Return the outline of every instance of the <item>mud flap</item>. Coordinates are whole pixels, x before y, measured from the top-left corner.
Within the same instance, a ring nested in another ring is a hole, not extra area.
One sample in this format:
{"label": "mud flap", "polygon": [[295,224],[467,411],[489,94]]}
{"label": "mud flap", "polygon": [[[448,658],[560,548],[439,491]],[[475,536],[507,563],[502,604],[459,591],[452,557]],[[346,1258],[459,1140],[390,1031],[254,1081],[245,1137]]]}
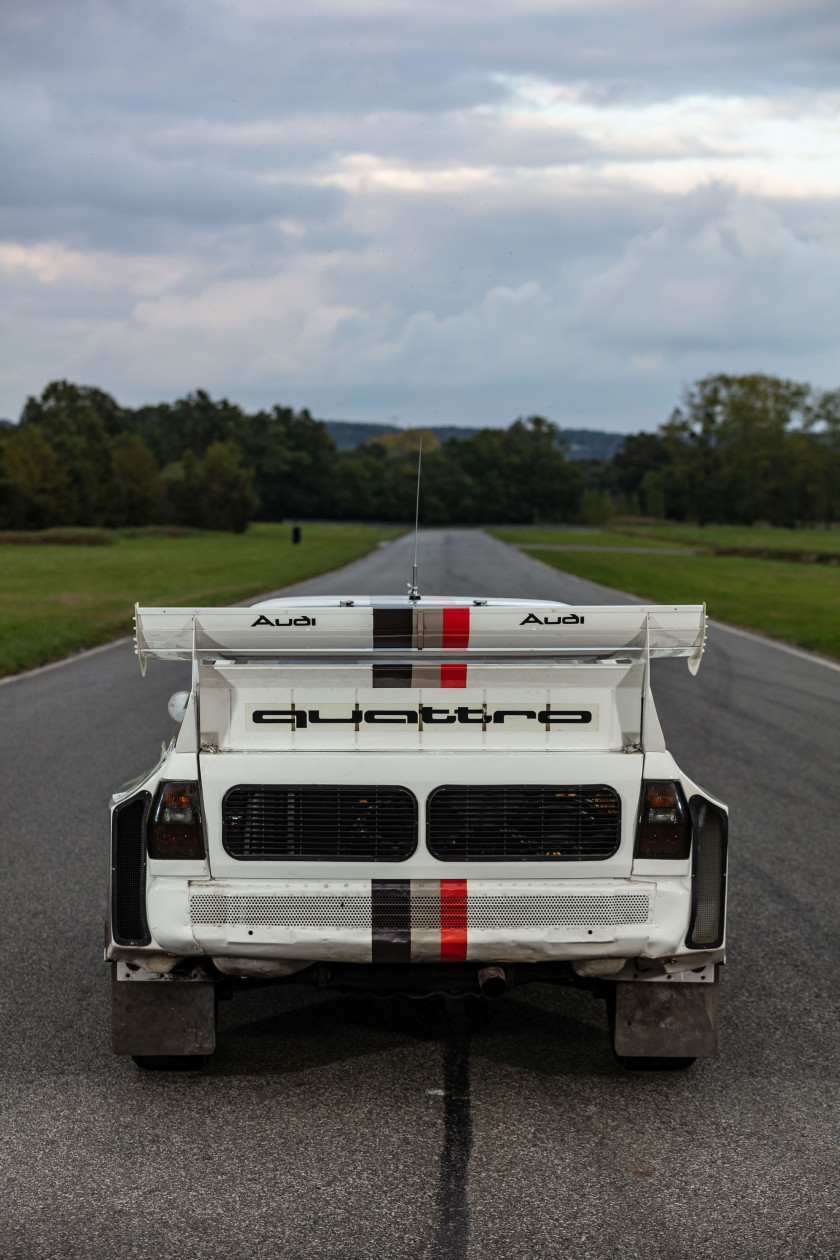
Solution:
{"label": "mud flap", "polygon": [[638,983],[619,981],[615,984],[614,1047],[619,1056],[677,1058],[714,1057],[717,1052],[718,1004],[719,987],[716,979],[712,984],[680,983]]}
{"label": "mud flap", "polygon": [[169,981],[140,983],[117,980],[117,966],[112,967],[112,1049],[114,1053],[138,1056],[195,1056],[212,1054],[215,1048],[215,986],[213,982],[176,983]]}

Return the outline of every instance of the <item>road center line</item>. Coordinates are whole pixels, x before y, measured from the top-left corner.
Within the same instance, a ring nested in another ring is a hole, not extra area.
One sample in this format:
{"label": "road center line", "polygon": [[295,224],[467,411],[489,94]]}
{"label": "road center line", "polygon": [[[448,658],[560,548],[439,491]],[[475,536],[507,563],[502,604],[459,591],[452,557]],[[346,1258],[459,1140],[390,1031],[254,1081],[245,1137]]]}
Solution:
{"label": "road center line", "polygon": [[450,1031],[444,1046],[443,1076],[444,1080],[444,1140],[441,1152],[437,1199],[438,1211],[438,1227],[435,1254],[436,1260],[466,1260],[469,1236],[468,1174],[472,1140],[469,1057],[470,1043],[468,1018],[462,999],[445,998],[444,1007]]}

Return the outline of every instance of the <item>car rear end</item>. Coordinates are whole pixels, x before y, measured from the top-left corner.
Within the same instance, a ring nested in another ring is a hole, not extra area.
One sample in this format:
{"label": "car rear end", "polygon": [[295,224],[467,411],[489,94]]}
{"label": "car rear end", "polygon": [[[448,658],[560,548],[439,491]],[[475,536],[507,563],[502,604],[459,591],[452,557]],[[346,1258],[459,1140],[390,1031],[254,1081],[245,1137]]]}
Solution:
{"label": "car rear end", "polygon": [[[702,610],[582,610],[512,601],[431,601],[420,609],[398,601],[285,602],[247,610],[192,610],[192,620],[162,609],[142,613],[138,628],[140,655],[190,655],[195,680],[177,740],[147,782],[115,802],[111,957],[124,984],[197,984],[259,979],[395,991],[501,991],[531,979],[591,987],[611,997],[640,985],[713,991],[724,945],[726,812],[679,771],[664,746],[649,688],[650,657],[681,654],[697,661],[703,633]],[[707,1053],[709,1036],[691,1042]]]}

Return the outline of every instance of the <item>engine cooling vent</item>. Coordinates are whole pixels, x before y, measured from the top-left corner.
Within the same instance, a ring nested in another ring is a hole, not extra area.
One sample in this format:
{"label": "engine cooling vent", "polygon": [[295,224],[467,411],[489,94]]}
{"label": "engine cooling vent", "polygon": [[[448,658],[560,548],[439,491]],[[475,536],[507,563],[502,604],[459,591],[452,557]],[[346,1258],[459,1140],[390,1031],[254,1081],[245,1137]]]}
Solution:
{"label": "engine cooling vent", "polygon": [[117,944],[127,946],[147,946],[151,940],[146,917],[146,858],[145,823],[151,798],[149,793],[141,793],[114,808],[112,819],[112,872],[111,895],[111,926],[113,938]]}
{"label": "engine cooling vent", "polygon": [[442,786],[431,793],[427,808],[427,846],[431,854],[442,861],[539,861],[582,862],[608,859],[619,849],[621,834],[621,803],[615,791],[605,785],[561,786],[454,786]]}
{"label": "engine cooling vent", "polygon": [[310,786],[240,785],[229,790],[223,801],[223,844],[227,854],[240,861],[402,861],[411,856],[417,846],[417,800],[407,788],[392,786]]}

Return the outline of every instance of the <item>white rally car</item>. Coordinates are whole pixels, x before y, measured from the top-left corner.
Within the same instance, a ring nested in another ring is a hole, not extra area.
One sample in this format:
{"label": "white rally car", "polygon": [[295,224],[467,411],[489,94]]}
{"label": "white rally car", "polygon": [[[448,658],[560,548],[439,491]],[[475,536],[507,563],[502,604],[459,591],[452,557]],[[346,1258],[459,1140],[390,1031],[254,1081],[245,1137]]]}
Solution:
{"label": "white rally car", "polygon": [[199,1066],[214,1049],[216,997],[238,984],[297,983],[381,992],[502,994],[530,980],[584,987],[607,999],[614,1048],[626,1066],[681,1066],[716,1053],[719,967],[724,958],[728,810],[681,772],[666,748],[650,690],[650,662],[682,655],[695,673],[704,647],[706,622],[703,606],[579,607],[533,600],[408,597],[274,599],[248,608],[137,608],[135,637],[142,670],[150,658],[191,661],[192,688],[169,701],[180,730],[156,767],[112,799],[111,885],[106,957],[112,966],[113,1049],[148,1067]]}

